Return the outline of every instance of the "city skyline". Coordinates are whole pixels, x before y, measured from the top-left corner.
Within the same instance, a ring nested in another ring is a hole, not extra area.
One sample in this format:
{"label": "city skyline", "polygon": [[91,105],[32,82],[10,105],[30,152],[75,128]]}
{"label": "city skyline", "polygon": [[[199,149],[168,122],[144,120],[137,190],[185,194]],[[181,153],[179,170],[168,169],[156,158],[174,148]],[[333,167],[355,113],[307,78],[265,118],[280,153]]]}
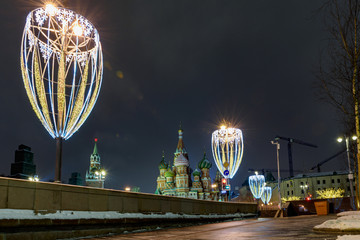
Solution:
{"label": "city skyline", "polygon": [[[316,82],[314,73],[327,37],[321,16],[315,16],[322,1],[314,1],[310,4],[282,1],[275,2],[209,1],[206,5],[201,1],[175,1],[171,2],[155,1],[88,1],[78,0],[68,2],[70,9],[87,16],[98,30],[102,41],[104,53],[104,78],[98,101],[87,121],[73,137],[63,143],[63,157],[62,180],[66,183],[72,172],[79,172],[84,176],[87,168],[95,137],[99,138],[98,149],[107,175],[105,187],[109,188],[122,189],[126,186],[139,186],[143,192],[154,192],[156,188],[154,181],[158,173],[157,168],[164,149],[166,161],[173,161],[173,153],[176,148],[178,126],[181,121],[184,132],[184,142],[189,154],[190,165],[195,166],[202,158],[205,147],[209,160],[213,162],[211,147],[211,134],[225,120],[242,130],[244,135],[244,156],[238,172],[232,182],[239,187],[248,175],[248,168],[276,168],[276,149],[270,142],[277,135],[298,139],[318,145],[319,149],[293,144],[294,169],[308,169],[345,147],[335,141],[342,132],[342,125],[331,106],[318,100],[314,86]],[[31,147],[39,176],[43,181],[54,179],[55,159],[55,141],[50,138],[32,111],[24,89],[20,71],[19,54],[22,31],[27,13],[42,4],[17,0],[6,1],[0,12],[1,26],[5,35],[1,40],[3,52],[1,65],[3,86],[0,90],[2,117],[1,131],[5,137],[0,140],[3,154],[3,163],[0,167],[0,173],[8,175],[14,152],[20,143]],[[324,170],[346,170],[346,162],[341,157],[323,166]],[[287,142],[281,142],[280,156],[281,168],[288,169]],[[210,175],[215,176],[215,164]]]}

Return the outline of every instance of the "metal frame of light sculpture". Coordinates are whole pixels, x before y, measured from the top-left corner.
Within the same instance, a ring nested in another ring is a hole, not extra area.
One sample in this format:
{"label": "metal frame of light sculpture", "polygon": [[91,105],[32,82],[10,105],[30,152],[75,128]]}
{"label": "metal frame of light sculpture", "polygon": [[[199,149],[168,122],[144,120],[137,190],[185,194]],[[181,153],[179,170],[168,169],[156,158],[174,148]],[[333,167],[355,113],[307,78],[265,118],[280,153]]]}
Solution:
{"label": "metal frame of light sculpture", "polygon": [[27,17],[22,39],[20,60],[23,80],[26,92],[34,112],[50,135],[57,140],[57,158],[55,177],[55,181],[59,182],[61,177],[61,156],[62,140],[67,140],[80,128],[87,118],[95,105],[101,87],[103,70],[103,60],[102,49],[98,32],[92,24],[82,16],[70,10],[49,4],[45,7],[36,9],[30,12]]}
{"label": "metal frame of light sculpture", "polygon": [[264,188],[266,184],[264,175],[260,175],[256,174],[256,175],[249,176],[249,185],[252,195],[253,193],[254,198],[259,199],[262,195],[264,191]]}
{"label": "metal frame of light sculpture", "polygon": [[264,187],[264,190],[262,196],[261,194],[261,199],[264,204],[267,205],[270,201],[272,194],[272,188],[270,187]]}
{"label": "metal frame of light sculpture", "polygon": [[[236,173],[237,172],[242,160],[244,144],[243,141],[243,135],[241,129],[231,128],[227,128],[224,126],[222,126],[221,129],[214,131],[212,135],[212,151],[215,162],[218,169],[225,178],[233,178]],[[225,170],[229,170],[229,174],[227,175],[224,174]]]}

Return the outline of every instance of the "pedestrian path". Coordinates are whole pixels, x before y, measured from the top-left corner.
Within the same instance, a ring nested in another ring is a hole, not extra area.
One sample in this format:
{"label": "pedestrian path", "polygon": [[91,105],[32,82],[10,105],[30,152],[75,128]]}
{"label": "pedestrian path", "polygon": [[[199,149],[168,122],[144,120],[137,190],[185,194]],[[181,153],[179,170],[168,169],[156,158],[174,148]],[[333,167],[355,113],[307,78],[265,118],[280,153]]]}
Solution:
{"label": "pedestrian path", "polygon": [[312,230],[313,227],[327,220],[336,218],[336,215],[322,216],[311,215],[307,216],[302,216],[277,219],[269,218],[263,218],[226,222],[179,228],[164,229],[148,232],[140,232],[124,234],[109,237],[95,238],[92,240],[97,240],[101,239],[112,240],[138,239],[140,240],[157,239],[188,240],[210,240],[255,239],[275,239],[279,240],[300,239],[326,239],[328,240],[337,238],[337,234],[325,233],[317,233]]}

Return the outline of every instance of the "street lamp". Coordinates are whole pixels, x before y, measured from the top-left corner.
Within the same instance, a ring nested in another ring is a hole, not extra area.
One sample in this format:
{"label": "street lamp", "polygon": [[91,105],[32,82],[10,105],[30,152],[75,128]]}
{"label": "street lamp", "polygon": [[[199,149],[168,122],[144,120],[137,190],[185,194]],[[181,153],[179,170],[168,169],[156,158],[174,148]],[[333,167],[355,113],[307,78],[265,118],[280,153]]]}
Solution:
{"label": "street lamp", "polygon": [[276,139],[275,141],[271,141],[271,144],[276,145],[277,153],[277,161],[278,177],[278,189],[279,201],[279,205],[278,205],[280,210],[282,209],[281,202],[281,198],[280,183],[281,185],[280,171],[279,156],[280,144]]}
{"label": "street lamp", "polygon": [[270,187],[264,187],[264,190],[262,196],[261,194],[261,199],[265,205],[268,205],[271,199],[272,193],[272,188]]}
{"label": "street lamp", "polygon": [[252,195],[253,193],[254,198],[258,199],[261,198],[262,194],[263,194],[266,183],[265,184],[265,179],[264,175],[258,175],[257,171],[256,173],[255,171],[255,175],[249,176],[249,185]]}
{"label": "street lamp", "polygon": [[240,129],[221,126],[218,130],[214,131],[212,135],[212,141],[211,141],[213,157],[217,167],[220,172],[224,177],[227,181],[227,185],[230,189],[226,189],[229,193],[229,201],[231,197],[230,182],[229,180],[232,179],[238,170],[242,160],[243,152],[244,145],[242,132]]}
{"label": "street lamp", "polygon": [[39,179],[38,175],[34,175],[33,177],[29,177],[28,180],[31,181],[38,182],[39,180]]}
{"label": "street lamp", "polygon": [[[349,136],[344,135],[344,138],[340,137],[336,140],[340,143],[345,139],[345,142],[347,154],[348,166],[349,172],[348,177],[350,186],[350,190],[352,203],[352,207],[355,209],[354,199],[353,184],[353,174],[351,168],[350,159],[349,142]],[[353,141],[357,140],[357,138],[356,136],[352,136],[351,138]]]}
{"label": "street lamp", "polygon": [[32,108],[46,130],[56,141],[56,159],[55,182],[61,182],[62,148],[62,142],[70,138],[84,123],[95,105],[101,86],[103,71],[103,57],[99,34],[93,25],[84,17],[68,9],[57,7],[48,3],[45,7],[35,9],[28,14],[22,37],[20,60],[21,69],[24,86]]}
{"label": "street lamp", "polygon": [[304,200],[306,197],[306,193],[308,188],[309,188],[308,184],[304,184],[306,185],[300,185],[300,187],[302,190],[304,194]]}

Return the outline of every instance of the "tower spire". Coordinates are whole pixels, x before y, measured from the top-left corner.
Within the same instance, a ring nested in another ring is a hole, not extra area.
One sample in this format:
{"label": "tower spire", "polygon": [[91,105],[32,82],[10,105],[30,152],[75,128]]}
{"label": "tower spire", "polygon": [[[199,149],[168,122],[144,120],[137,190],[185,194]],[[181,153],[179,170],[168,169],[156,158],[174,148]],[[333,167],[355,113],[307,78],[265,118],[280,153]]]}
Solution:
{"label": "tower spire", "polygon": [[95,137],[94,142],[95,142],[93,151],[93,155],[98,155],[97,147],[97,143],[98,139],[96,138]]}

